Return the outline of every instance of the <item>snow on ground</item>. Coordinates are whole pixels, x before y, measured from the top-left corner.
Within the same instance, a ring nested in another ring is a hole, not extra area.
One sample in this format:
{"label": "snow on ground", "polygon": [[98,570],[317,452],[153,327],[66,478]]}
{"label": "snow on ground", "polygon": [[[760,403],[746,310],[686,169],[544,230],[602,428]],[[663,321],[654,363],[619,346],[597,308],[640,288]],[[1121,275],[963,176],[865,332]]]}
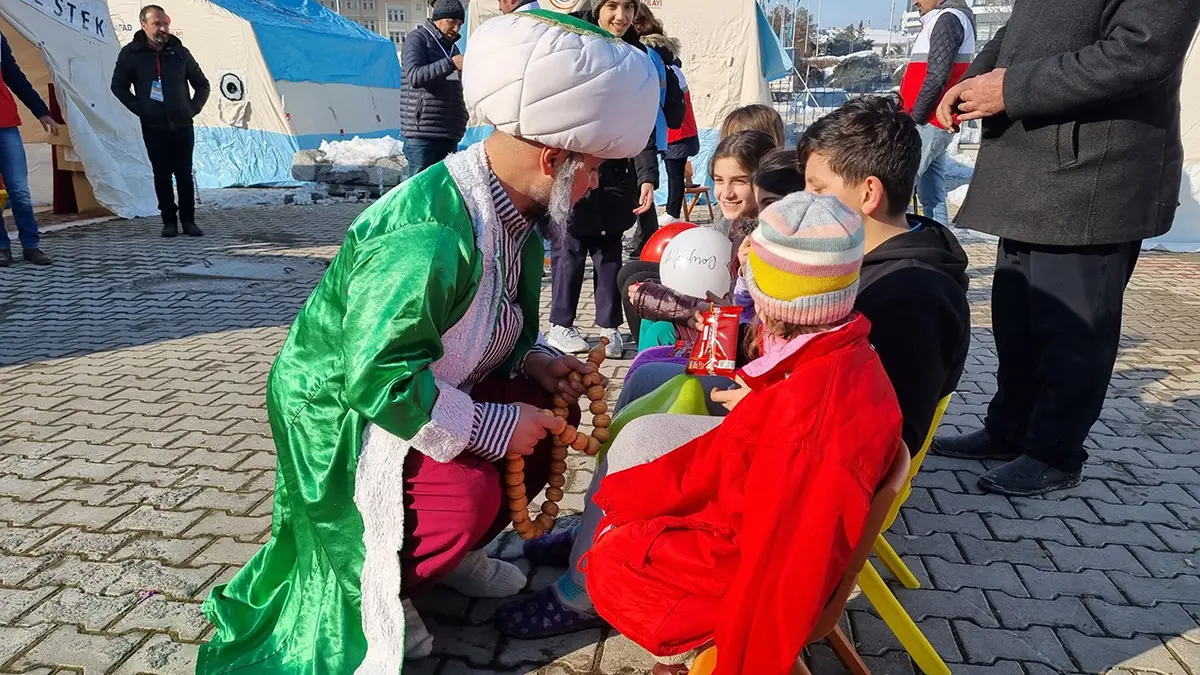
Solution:
{"label": "snow on ground", "polygon": [[403,146],[402,142],[389,136],[375,139],[364,139],[357,136],[347,141],[322,142],[319,149],[323,152],[330,163],[340,166],[362,167],[383,158],[390,157],[403,156]]}

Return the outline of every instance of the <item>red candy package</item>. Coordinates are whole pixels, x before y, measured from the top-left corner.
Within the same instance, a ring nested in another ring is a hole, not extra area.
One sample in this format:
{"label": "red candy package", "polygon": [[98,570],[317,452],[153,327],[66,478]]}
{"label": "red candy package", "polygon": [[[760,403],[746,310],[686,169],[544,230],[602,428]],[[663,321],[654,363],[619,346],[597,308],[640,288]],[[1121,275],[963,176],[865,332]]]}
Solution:
{"label": "red candy package", "polygon": [[711,310],[702,314],[702,331],[692,351],[687,368],[687,373],[695,375],[717,375],[733,378],[736,370],[737,343],[741,308],[737,306],[714,306]]}

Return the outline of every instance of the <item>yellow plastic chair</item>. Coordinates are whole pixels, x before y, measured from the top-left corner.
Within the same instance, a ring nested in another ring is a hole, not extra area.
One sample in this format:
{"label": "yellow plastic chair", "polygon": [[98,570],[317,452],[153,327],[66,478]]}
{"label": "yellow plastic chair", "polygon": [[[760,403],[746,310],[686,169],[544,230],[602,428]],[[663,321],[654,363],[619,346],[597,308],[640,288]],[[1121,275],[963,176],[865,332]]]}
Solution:
{"label": "yellow plastic chair", "polygon": [[[873,565],[868,563],[864,567],[858,579],[859,588],[909,654],[920,670],[927,675],[950,675],[950,669],[899,602]],[[911,494],[911,483],[928,453],[936,431],[952,397],[948,396],[939,402],[929,431],[920,452],[913,458],[908,478],[887,517],[883,531],[887,530],[894,523],[900,508]],[[920,583],[881,533],[875,540],[873,551],[880,560],[905,587],[911,589],[918,589]]]}

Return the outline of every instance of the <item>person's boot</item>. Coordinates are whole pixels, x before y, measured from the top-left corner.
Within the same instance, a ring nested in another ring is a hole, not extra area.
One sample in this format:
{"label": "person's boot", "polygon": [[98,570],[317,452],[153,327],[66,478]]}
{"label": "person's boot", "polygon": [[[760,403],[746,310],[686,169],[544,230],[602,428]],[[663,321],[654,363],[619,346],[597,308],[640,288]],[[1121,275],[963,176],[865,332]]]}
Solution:
{"label": "person's boot", "polygon": [[194,222],[188,222],[186,221],[182,223],[182,230],[187,236],[198,237],[203,236],[202,230],[196,226]]}
{"label": "person's boot", "polygon": [[164,222],[163,227],[160,235],[165,238],[175,238],[178,234],[178,224],[171,222]]}
{"label": "person's boot", "polygon": [[979,478],[979,485],[984,491],[1010,496],[1033,496],[1077,486],[1081,481],[1081,471],[1070,472],[1062,471],[1028,455],[1024,455],[986,473]]}
{"label": "person's boot", "polygon": [[0,267],[9,267],[12,263],[13,259],[11,249],[2,249],[0,252]]}
{"label": "person's boot", "polygon": [[38,248],[31,248],[23,250],[23,259],[33,264],[41,266],[48,266],[52,264],[52,261],[50,257]]}
{"label": "person's boot", "polygon": [[939,456],[963,459],[988,460],[1000,460],[1009,461],[1021,456],[1022,452],[1019,447],[1002,442],[991,437],[984,428],[961,436],[935,438],[930,449],[931,453]]}

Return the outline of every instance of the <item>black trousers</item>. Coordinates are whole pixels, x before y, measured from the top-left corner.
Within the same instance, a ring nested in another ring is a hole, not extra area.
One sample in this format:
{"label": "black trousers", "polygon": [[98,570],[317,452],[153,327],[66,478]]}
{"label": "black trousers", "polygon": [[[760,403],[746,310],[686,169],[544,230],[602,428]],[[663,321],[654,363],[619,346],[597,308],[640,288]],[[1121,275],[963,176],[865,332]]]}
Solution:
{"label": "black trousers", "polygon": [[992,315],[998,362],[998,390],[989,406],[985,425],[991,437],[1020,446],[1025,453],[1061,470],[1071,472],[1080,470],[1088,456],[1082,445],[1102,409],[1117,354],[1121,330],[1123,296],[1140,254],[1140,241],[1110,245],[1068,247],[1035,245],[1004,239],[999,244],[992,294]]}
{"label": "black trousers", "polygon": [[643,248],[647,242],[658,230],[658,218],[657,209],[652,206],[648,211],[638,216],[638,219],[630,247],[629,256],[633,261],[639,257]]}
{"label": "black trousers", "polygon": [[587,260],[590,255],[593,262],[593,286],[596,310],[595,324],[602,328],[619,328],[622,322],[621,300],[617,277],[622,265],[622,238],[620,234],[579,239],[565,232],[554,246],[552,254],[552,302],[550,320],[552,324],[569,327],[575,325]]}
{"label": "black trousers", "polygon": [[629,299],[628,290],[633,285],[649,281],[659,281],[659,263],[637,260],[633,260],[624,264],[619,271],[617,280],[622,304],[634,341],[637,342],[640,338],[641,317],[637,313]]}
{"label": "black trousers", "polygon": [[686,165],[689,159],[665,159],[664,163],[668,182],[668,194],[665,212],[677,219],[681,218],[683,210]]}
{"label": "black trousers", "polygon": [[[151,163],[160,213],[164,224],[195,223],[195,189],[193,174],[194,128],[189,126],[172,130],[149,127],[143,124],[142,129],[148,156]],[[172,176],[178,188],[179,198],[177,207],[172,181]]]}

